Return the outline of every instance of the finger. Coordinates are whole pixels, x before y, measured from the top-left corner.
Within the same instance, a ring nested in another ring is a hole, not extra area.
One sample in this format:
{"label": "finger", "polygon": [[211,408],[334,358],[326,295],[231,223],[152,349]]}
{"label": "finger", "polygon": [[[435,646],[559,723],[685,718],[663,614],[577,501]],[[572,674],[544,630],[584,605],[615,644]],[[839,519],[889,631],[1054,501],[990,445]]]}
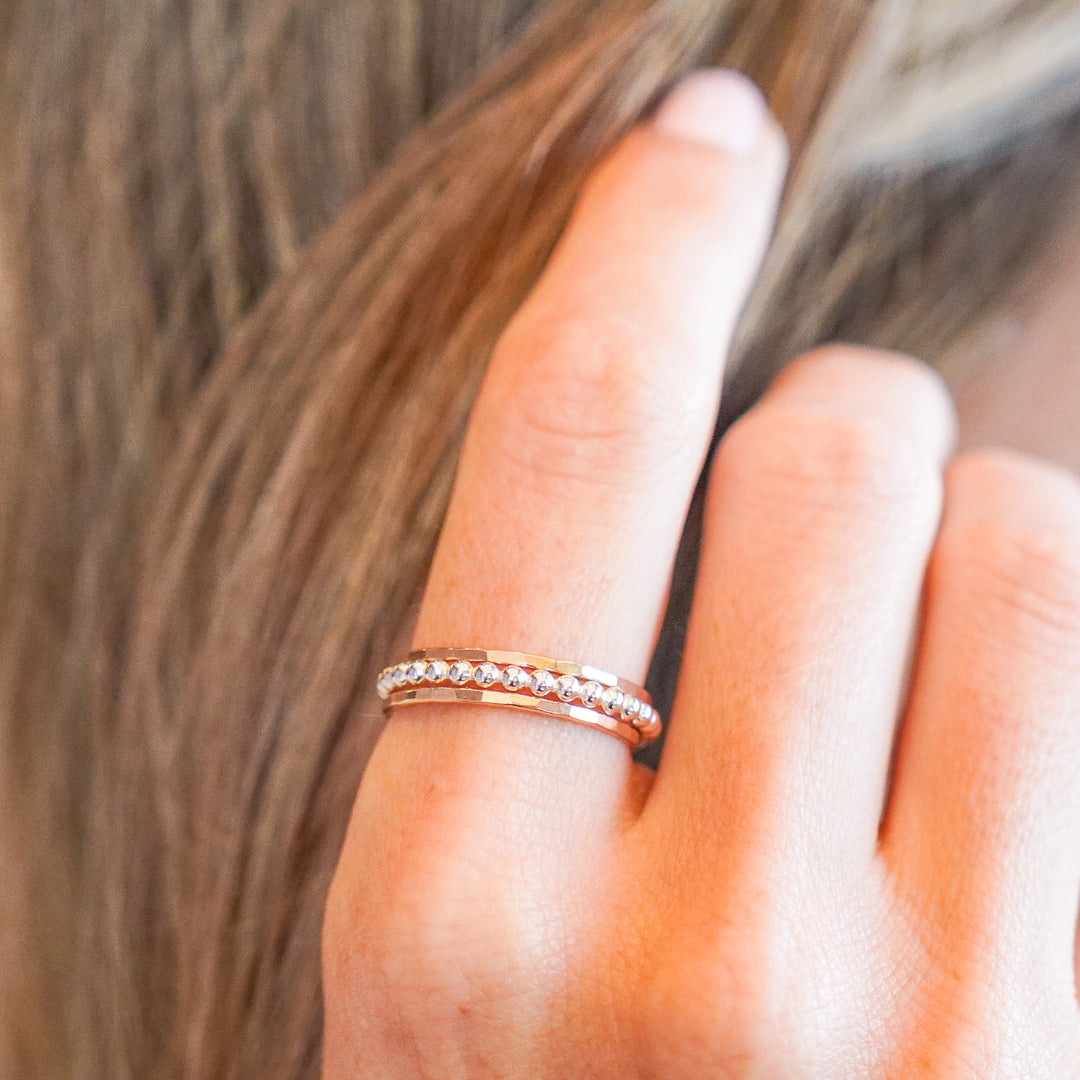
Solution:
{"label": "finger", "polygon": [[1034,977],[1043,991],[1063,990],[1074,1008],[1073,957],[1080,875],[1080,483],[1062,468],[1013,452],[983,450],[960,455],[947,471],[945,514],[928,570],[925,629],[913,679],[911,700],[898,745],[893,788],[882,832],[882,851],[916,905],[950,936],[950,957],[956,971],[967,963],[995,966],[1002,958],[989,945],[997,941],[1010,951],[1009,978]]}
{"label": "finger", "polygon": [[857,865],[863,872],[875,853],[893,732],[925,564],[939,520],[942,466],[954,441],[955,418],[941,379],[925,365],[898,354],[843,344],[819,348],[789,365],[759,404],[729,429],[717,450],[707,492],[701,562],[673,716],[649,810],[665,828],[674,816],[695,838],[689,849],[720,858],[726,844],[750,836],[796,874],[795,863],[810,861],[813,870]]}
{"label": "finger", "polygon": [[[567,229],[540,280],[496,346],[472,415],[450,504],[412,640],[415,647],[465,646],[522,651],[598,666],[637,683],[643,681],[680,530],[715,419],[724,353],[767,241],[785,166],[786,144],[753,85],[731,72],[694,74],[674,91],[654,118],[629,133],[586,182]],[[512,805],[579,828],[596,824],[589,806],[606,815],[622,801],[631,767],[625,744],[600,730],[504,708],[428,702],[394,712],[381,743],[381,761],[410,774],[420,761],[431,763],[446,785],[500,807],[499,822],[517,821]],[[756,115],[764,119],[759,142],[753,139]]]}

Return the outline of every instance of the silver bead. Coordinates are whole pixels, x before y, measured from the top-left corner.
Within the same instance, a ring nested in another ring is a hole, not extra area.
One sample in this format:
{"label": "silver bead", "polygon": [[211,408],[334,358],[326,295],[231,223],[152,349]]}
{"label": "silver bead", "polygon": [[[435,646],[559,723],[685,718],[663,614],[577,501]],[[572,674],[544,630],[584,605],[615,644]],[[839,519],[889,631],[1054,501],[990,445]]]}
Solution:
{"label": "silver bead", "polygon": [[379,697],[385,700],[388,698],[393,688],[393,668],[385,668],[380,674],[377,681],[377,690]]}
{"label": "silver bead", "polygon": [[528,680],[526,673],[522,668],[516,665],[509,665],[502,671],[501,678],[501,683],[504,688],[509,691],[515,691],[519,690],[525,686]]}
{"label": "silver bead", "polygon": [[425,671],[425,679],[429,682],[437,684],[445,680],[449,674],[449,666],[444,659],[433,659],[428,662]]}
{"label": "silver bead", "polygon": [[564,674],[555,680],[554,689],[558,697],[564,702],[568,702],[578,695],[580,686],[580,682],[575,675]]}
{"label": "silver bead", "polygon": [[589,680],[580,684],[579,693],[581,703],[589,707],[595,706],[602,696],[604,688],[602,684],[594,680]]}
{"label": "silver bead", "polygon": [[555,685],[555,677],[552,672],[545,669],[538,669],[533,671],[529,678],[529,685],[533,694],[540,697],[544,697],[551,693]]}
{"label": "silver bead", "polygon": [[620,711],[625,698],[625,694],[623,690],[616,686],[609,686],[604,690],[600,700],[603,710],[610,715],[615,715]]}
{"label": "silver bead", "polygon": [[462,685],[468,682],[472,678],[473,672],[473,667],[471,663],[462,659],[457,659],[452,662],[449,671],[449,678],[451,682],[457,685]]}
{"label": "silver bead", "polygon": [[480,664],[474,669],[473,676],[473,680],[477,686],[484,688],[491,687],[499,678],[500,673],[498,667],[493,663],[486,661]]}

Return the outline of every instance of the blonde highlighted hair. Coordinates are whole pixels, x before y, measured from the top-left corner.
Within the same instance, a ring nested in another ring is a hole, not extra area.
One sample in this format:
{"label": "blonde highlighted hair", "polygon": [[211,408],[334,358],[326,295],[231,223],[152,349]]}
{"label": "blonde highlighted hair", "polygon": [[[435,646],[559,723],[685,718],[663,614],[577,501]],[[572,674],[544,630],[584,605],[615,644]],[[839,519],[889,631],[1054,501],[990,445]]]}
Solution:
{"label": "blonde highlighted hair", "polygon": [[[1045,247],[1080,176],[1080,6],[1069,0],[333,0],[316,4],[165,0],[143,4],[14,0],[0,7],[0,799],[5,928],[0,964],[0,1073],[22,1077],[316,1078],[320,1064],[318,941],[322,902],[359,777],[381,721],[371,681],[409,625],[438,532],[469,407],[494,339],[541,269],[588,169],[680,72],[712,62],[744,69],[762,85],[791,139],[792,165],[775,239],[740,325],[718,433],[786,359],[821,340],[846,339],[903,349],[943,365],[992,302]],[[695,502],[650,683],[662,713],[672,692],[695,559]]]}

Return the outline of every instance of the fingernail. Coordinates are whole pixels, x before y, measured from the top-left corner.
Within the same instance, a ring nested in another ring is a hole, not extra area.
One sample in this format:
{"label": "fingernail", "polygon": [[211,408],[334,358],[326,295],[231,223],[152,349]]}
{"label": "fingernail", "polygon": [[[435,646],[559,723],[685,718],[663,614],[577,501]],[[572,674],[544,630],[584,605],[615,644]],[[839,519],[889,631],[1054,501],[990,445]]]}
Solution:
{"label": "fingernail", "polygon": [[750,156],[759,144],[765,127],[767,104],[760,88],[747,76],[735,70],[723,68],[708,68],[694,71],[681,79],[668,93],[661,103],[653,118],[654,125],[664,133],[709,144],[735,156]]}

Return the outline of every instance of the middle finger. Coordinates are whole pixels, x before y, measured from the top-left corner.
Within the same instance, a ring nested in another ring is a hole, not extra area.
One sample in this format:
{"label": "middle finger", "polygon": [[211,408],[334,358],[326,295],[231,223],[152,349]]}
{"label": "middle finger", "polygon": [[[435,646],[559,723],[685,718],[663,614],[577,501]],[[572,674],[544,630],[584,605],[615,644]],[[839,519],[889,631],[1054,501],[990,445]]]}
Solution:
{"label": "middle finger", "polygon": [[[786,868],[811,859],[812,869],[867,863],[874,856],[892,739],[924,570],[940,518],[943,464],[954,442],[955,420],[944,384],[927,366],[900,355],[846,344],[819,348],[788,366],[759,404],[731,428],[718,448],[706,501],[702,556],[682,670],[664,756],[646,813],[668,830],[673,816],[698,840],[690,849],[711,860],[740,838],[772,839],[766,846]],[[715,878],[724,871],[706,866],[701,873]]]}

